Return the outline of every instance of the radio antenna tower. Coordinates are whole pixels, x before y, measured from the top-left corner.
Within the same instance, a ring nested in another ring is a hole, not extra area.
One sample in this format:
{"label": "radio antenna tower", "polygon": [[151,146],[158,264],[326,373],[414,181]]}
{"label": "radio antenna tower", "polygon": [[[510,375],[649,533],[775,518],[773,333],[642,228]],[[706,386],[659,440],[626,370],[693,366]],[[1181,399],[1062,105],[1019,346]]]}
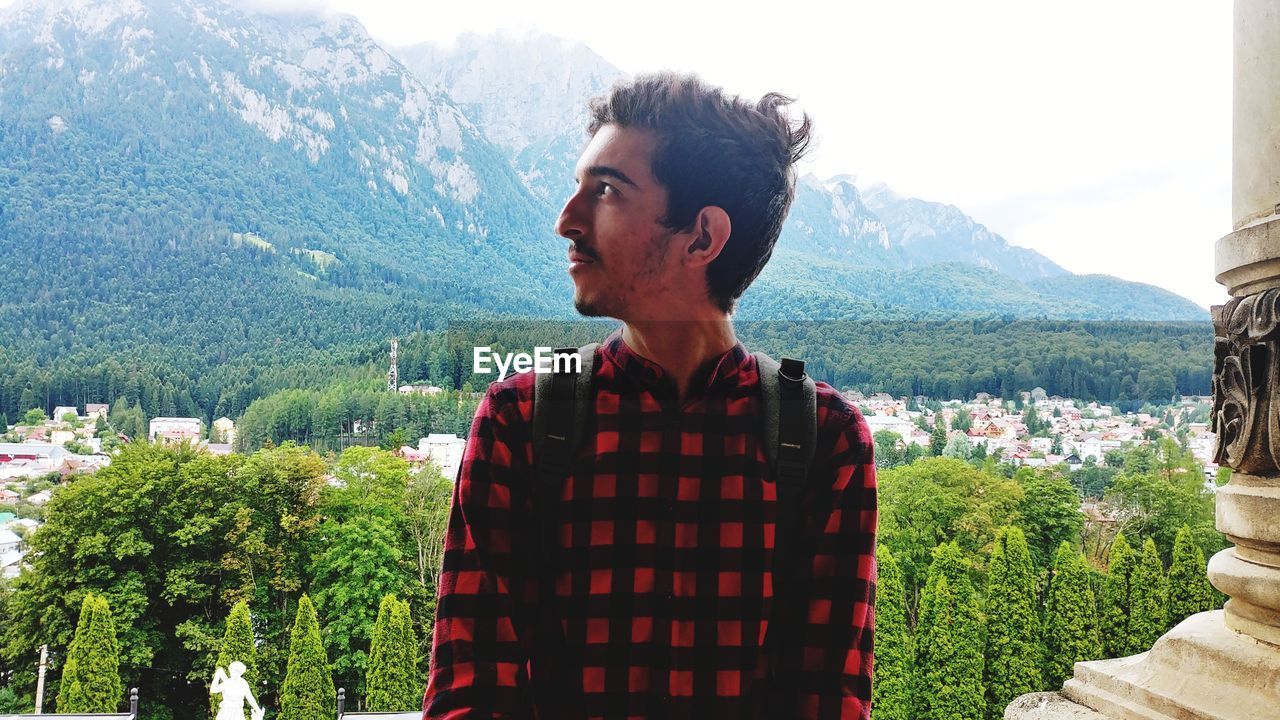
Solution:
{"label": "radio antenna tower", "polygon": [[398,338],[393,337],[391,342],[390,365],[387,374],[387,386],[389,391],[394,392],[398,391],[399,384],[398,379],[398,364],[397,360],[398,354]]}

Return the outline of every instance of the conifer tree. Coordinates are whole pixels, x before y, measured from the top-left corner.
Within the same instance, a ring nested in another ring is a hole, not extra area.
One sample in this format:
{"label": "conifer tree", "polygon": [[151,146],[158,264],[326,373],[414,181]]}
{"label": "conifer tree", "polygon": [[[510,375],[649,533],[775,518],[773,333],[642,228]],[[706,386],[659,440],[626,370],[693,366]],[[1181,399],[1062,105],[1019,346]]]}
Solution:
{"label": "conifer tree", "polygon": [[1151,538],[1147,538],[1133,568],[1130,594],[1131,602],[1127,637],[1128,643],[1125,654],[1131,655],[1146,651],[1161,636],[1167,627],[1168,609],[1168,592],[1164,569],[1154,542]]}
{"label": "conifer tree", "polygon": [[[227,618],[223,639],[219,651],[216,667],[227,669],[232,662],[238,661],[245,665],[246,669],[243,678],[257,696],[258,690],[258,676],[255,639],[248,607],[243,599],[235,604]],[[221,697],[211,695],[212,710],[216,710]]]}
{"label": "conifer tree", "polygon": [[875,619],[875,656],[872,713],[875,720],[910,720],[910,679],[913,648],[907,624],[905,591],[901,571],[887,547],[882,545],[877,547],[877,577]]}
{"label": "conifer tree", "polygon": [[1100,632],[1104,653],[1108,657],[1117,657],[1127,654],[1130,604],[1130,585],[1134,562],[1133,552],[1123,534],[1118,534],[1113,542],[1109,556],[1107,574],[1103,581],[1101,593],[1100,608],[1101,617]]}
{"label": "conifer tree", "polygon": [[410,710],[419,704],[424,689],[421,685],[417,664],[417,639],[413,629],[408,603],[400,601],[392,594],[383,597],[372,635],[368,676],[366,703],[370,711],[388,712]]}
{"label": "conifer tree", "polygon": [[1203,552],[1192,540],[1189,527],[1184,525],[1177,534],[1168,575],[1169,595],[1169,627],[1174,626],[1193,614],[1214,609],[1215,595],[1207,576],[1206,564]]}
{"label": "conifer tree", "polygon": [[912,679],[912,720],[979,720],[984,717],[983,661],[977,603],[962,552],[956,543],[947,543],[935,549],[921,602],[916,638],[915,674]]}
{"label": "conifer tree", "polygon": [[407,601],[401,601],[392,612],[392,630],[397,632],[402,653],[402,660],[404,669],[400,700],[402,709],[420,707],[426,684],[426,679],[419,669],[419,639],[414,628],[411,607]]}
{"label": "conifer tree", "polygon": [[331,720],[335,715],[336,692],[330,669],[321,638],[315,609],[307,594],[300,598],[294,624],[290,636],[290,649],[285,678],[280,691],[280,720]]}
{"label": "conifer tree", "polygon": [[964,607],[945,576],[940,575],[929,590],[933,624],[919,635],[919,655],[929,659],[928,664],[917,664],[920,680],[913,698],[915,709],[912,715],[913,720],[981,720],[985,707],[981,684],[982,665],[978,646],[965,638],[963,615],[971,610]]}
{"label": "conifer tree", "polygon": [[84,598],[74,637],[68,649],[62,675],[58,700],[58,712],[63,713],[112,713],[116,711],[123,695],[123,688],[119,673],[119,649],[113,616],[105,598],[90,594]]}
{"label": "conifer tree", "polygon": [[935,422],[931,432],[929,454],[936,457],[941,455],[946,446],[947,440],[947,431],[945,419],[939,414],[935,414]]}
{"label": "conifer tree", "polygon": [[1089,568],[1083,556],[1074,550],[1068,542],[1062,542],[1058,549],[1045,603],[1043,643],[1045,650],[1044,678],[1046,688],[1058,688],[1073,675],[1075,662],[1099,659],[1102,653],[1096,620],[1096,606],[1089,580]]}
{"label": "conifer tree", "polygon": [[1008,704],[1016,697],[1042,689],[1041,664],[1042,651],[1039,644],[1035,571],[1025,536],[1021,529],[1010,526],[998,532],[990,562],[987,598],[985,669],[988,710],[986,716],[992,720],[1000,720]]}

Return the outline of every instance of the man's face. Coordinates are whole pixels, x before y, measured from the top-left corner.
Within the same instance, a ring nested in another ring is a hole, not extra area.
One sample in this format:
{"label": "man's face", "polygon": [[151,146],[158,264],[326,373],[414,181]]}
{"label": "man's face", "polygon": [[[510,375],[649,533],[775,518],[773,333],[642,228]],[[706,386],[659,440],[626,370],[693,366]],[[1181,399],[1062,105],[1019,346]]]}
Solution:
{"label": "man's face", "polygon": [[575,170],[577,189],[565,204],[555,228],[558,234],[571,240],[569,271],[575,283],[574,307],[585,316],[610,316],[623,320],[649,318],[675,279],[677,246],[673,233],[660,223],[666,211],[666,191],[653,176],[650,163],[658,141],[651,132],[608,124],[598,130],[580,157]]}

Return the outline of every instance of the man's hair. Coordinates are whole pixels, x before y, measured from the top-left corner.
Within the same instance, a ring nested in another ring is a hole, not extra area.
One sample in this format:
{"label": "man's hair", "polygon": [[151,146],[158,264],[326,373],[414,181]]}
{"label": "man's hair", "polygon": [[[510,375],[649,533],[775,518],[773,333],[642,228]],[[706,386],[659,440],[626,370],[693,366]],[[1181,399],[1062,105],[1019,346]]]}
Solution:
{"label": "man's hair", "polygon": [[696,76],[668,73],[646,74],[616,84],[607,95],[591,100],[588,132],[593,136],[604,124],[653,131],[658,141],[650,170],[667,191],[668,205],[662,224],[674,231],[690,230],[700,209],[710,206],[721,207],[731,220],[731,236],[721,253],[708,267],[707,280],[710,296],[724,312],[732,312],[736,300],[757,277],[769,259],[794,196],[794,164],[804,155],[811,138],[811,119],[804,113],[796,126],[785,110],[793,99],[777,93],[767,93],[755,104],[707,84]]}

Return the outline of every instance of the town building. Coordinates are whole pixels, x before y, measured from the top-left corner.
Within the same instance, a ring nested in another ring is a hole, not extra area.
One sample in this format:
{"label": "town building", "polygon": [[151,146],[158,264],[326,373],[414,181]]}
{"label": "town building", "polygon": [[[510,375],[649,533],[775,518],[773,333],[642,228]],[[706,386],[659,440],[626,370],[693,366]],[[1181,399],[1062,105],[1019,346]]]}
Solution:
{"label": "town building", "polygon": [[431,433],[427,437],[419,439],[418,450],[426,455],[427,459],[435,464],[441,471],[443,475],[451,480],[455,480],[461,463],[466,444],[466,440],[452,433]]}
{"label": "town building", "polygon": [[234,421],[226,417],[221,417],[212,422],[211,442],[222,443],[229,445],[234,446],[237,434],[237,430]]}
{"label": "town building", "polygon": [[160,417],[150,420],[148,437],[150,441],[179,442],[183,440],[199,441],[202,431],[202,421],[198,418]]}

